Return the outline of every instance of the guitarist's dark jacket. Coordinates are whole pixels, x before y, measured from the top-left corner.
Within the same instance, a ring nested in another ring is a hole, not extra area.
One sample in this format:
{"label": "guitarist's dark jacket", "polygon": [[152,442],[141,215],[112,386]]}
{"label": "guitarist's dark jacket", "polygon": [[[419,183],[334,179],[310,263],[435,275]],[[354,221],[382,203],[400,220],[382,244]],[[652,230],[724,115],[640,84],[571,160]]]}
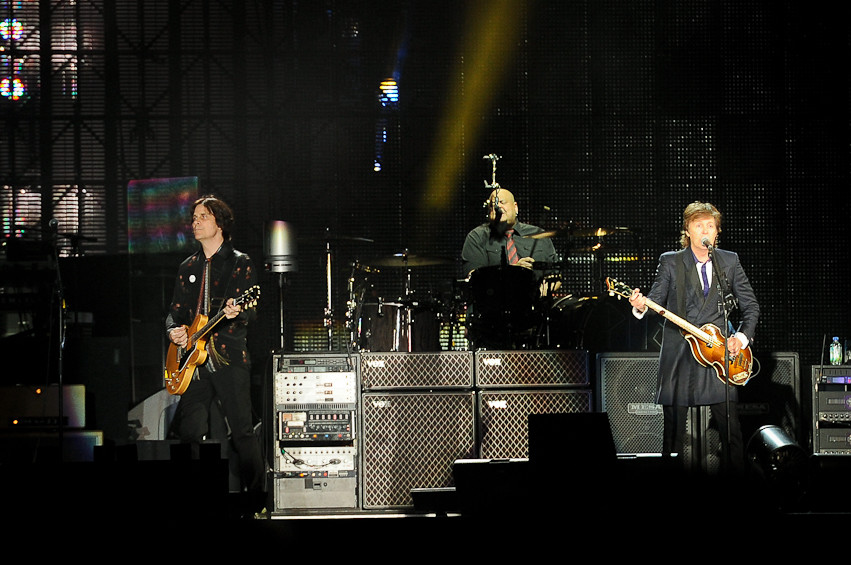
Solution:
{"label": "guitarist's dark jacket", "polygon": [[[249,256],[235,249],[231,241],[225,241],[211,260],[211,272],[210,311],[202,314],[211,319],[222,307],[226,299],[237,297],[256,284],[257,276]],[[222,319],[211,332],[207,342],[207,367],[214,370],[223,366],[250,368],[250,360],[246,342],[248,322],[256,317],[256,309],[250,308],[244,310],[233,320]],[[182,325],[191,326],[198,314],[199,293],[206,259],[201,249],[184,260],[179,267],[172,300],[166,321],[166,334],[173,329]]]}
{"label": "guitarist's dark jacket", "polygon": [[[697,406],[725,402],[725,383],[721,381],[712,367],[704,367],[697,362],[679,327],[666,319],[660,355],[657,396],[657,403],[664,405]],[[720,303],[717,277],[712,277],[710,294],[704,298],[693,252],[689,248],[665,253],[660,257],[655,280],[646,297],[699,327],[710,322],[725,331],[724,316]],[[713,253],[714,267],[723,269],[731,292],[738,301],[738,307],[730,316],[730,321],[737,332],[745,334],[750,342],[749,347],[753,346],[754,334],[760,311],[756,297],[736,253],[716,248]],[[736,386],[730,386],[730,400],[736,400]]]}

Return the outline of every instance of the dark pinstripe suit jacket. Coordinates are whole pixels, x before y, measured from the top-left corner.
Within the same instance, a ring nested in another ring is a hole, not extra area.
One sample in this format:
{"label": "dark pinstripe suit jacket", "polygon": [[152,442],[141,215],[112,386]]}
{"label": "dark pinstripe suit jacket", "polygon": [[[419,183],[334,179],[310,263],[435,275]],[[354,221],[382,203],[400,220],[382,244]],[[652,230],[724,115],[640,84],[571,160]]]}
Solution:
{"label": "dark pinstripe suit jacket", "polygon": [[[655,280],[646,297],[699,327],[709,322],[724,330],[724,317],[719,298],[718,277],[713,277],[710,293],[705,299],[691,248],[665,253],[660,256]],[[725,385],[717,376],[714,369],[701,366],[694,358],[690,349],[679,328],[673,323],[666,320],[660,356],[657,397],[657,402],[664,405],[679,405],[696,406],[716,403],[725,401]],[[753,346],[754,334],[760,312],[760,308],[753,290],[736,253],[715,248],[713,255],[714,269],[723,269],[731,292],[738,301],[738,309],[730,315],[735,328],[747,336]],[[736,400],[736,386],[730,386],[731,399]]]}

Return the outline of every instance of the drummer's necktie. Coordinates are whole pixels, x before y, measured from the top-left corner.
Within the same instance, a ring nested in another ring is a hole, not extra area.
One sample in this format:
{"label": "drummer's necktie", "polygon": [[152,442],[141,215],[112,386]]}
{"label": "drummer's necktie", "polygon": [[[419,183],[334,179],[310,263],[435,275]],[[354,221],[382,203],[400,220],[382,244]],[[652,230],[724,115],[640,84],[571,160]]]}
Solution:
{"label": "drummer's necktie", "polygon": [[510,229],[506,231],[506,250],[507,260],[509,264],[513,265],[517,264],[518,260],[517,252],[513,238],[514,229]]}

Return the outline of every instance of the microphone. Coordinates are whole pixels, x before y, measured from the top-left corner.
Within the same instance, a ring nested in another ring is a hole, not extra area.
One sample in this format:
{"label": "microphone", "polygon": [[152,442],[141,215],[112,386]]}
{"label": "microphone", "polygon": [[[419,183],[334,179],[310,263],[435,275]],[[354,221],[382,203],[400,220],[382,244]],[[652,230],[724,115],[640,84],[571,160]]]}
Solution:
{"label": "microphone", "polygon": [[711,250],[713,248],[708,237],[703,237],[702,241],[701,239],[701,244]]}
{"label": "microphone", "polygon": [[53,230],[54,232],[58,230],[58,221],[56,218],[52,218],[49,222],[49,226],[52,232]]}
{"label": "microphone", "polygon": [[499,159],[499,158],[497,155],[493,154],[490,154],[483,156],[484,161],[485,160],[490,160],[495,161]]}

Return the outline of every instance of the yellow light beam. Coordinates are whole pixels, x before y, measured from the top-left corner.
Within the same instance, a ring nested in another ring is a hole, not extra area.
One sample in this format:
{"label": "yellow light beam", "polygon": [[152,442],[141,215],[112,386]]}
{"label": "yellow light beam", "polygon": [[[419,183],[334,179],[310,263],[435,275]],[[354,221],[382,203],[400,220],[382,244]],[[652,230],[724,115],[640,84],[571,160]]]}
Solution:
{"label": "yellow light beam", "polygon": [[474,146],[482,127],[482,117],[490,108],[494,98],[501,90],[505,76],[512,69],[517,49],[525,23],[525,2],[521,0],[480,0],[473,4],[468,15],[467,33],[464,38],[461,53],[453,76],[462,81],[462,88],[454,88],[447,112],[437,129],[436,144],[433,150],[426,176],[427,187],[420,193],[424,194],[423,209],[431,213],[439,213],[450,208],[463,165],[464,145]]}

